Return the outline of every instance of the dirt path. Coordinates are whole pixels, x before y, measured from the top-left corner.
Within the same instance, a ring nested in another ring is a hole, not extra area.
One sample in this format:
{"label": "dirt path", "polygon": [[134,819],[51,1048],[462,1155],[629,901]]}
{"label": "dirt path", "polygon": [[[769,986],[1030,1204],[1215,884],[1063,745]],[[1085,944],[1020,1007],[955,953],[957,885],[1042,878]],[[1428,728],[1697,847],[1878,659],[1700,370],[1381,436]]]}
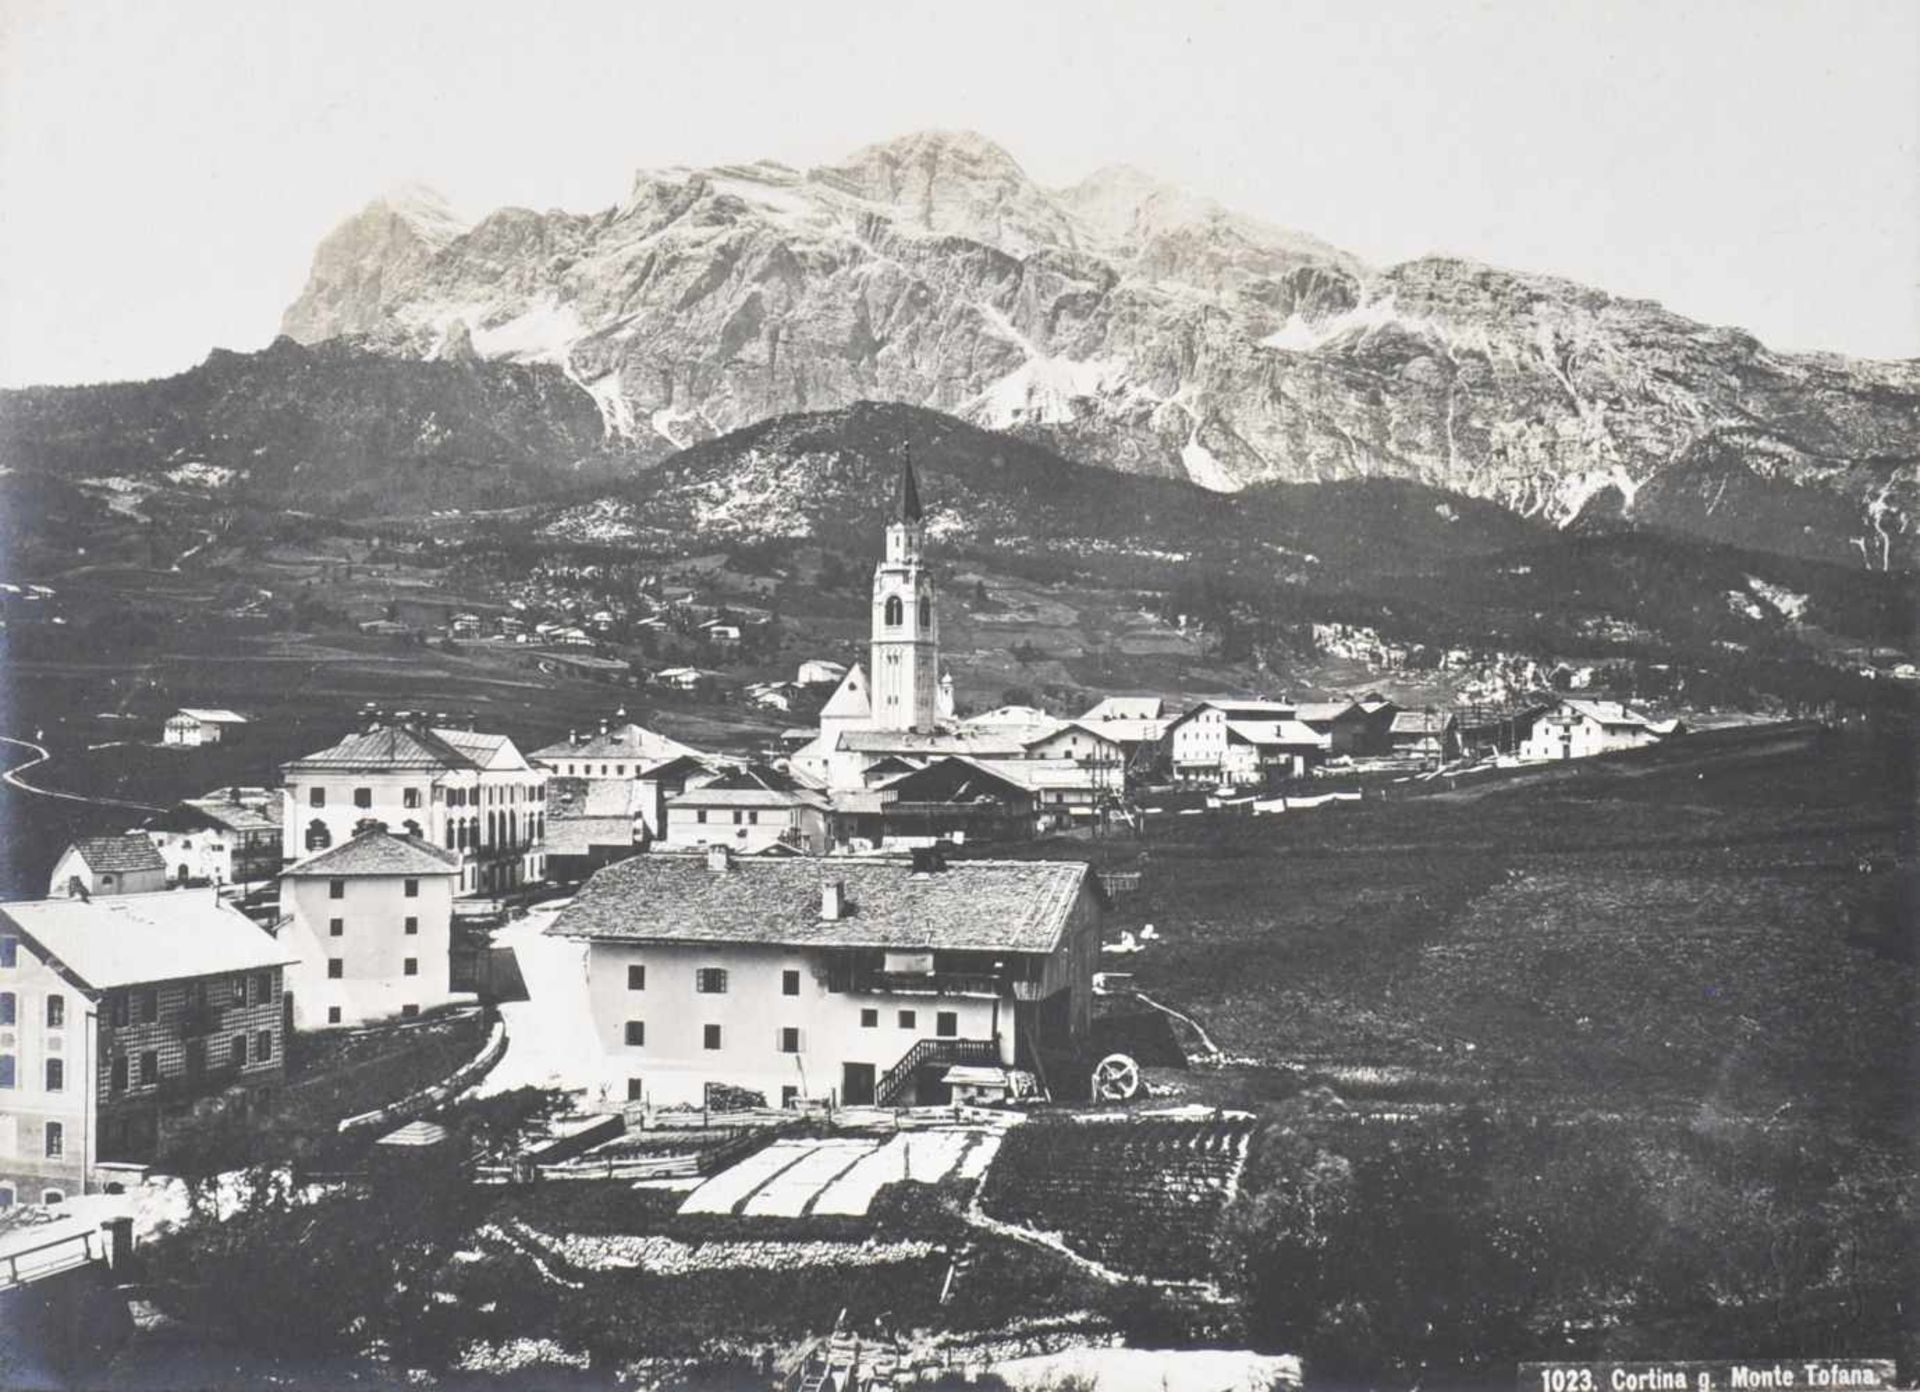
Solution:
{"label": "dirt path", "polygon": [[32,752],[32,756],[0,773],[0,781],[27,794],[90,805],[156,812],[165,810],[157,806],[126,800],[93,797],[44,788],[26,782],[19,775],[27,770],[49,762],[52,756],[45,748],[32,742],[8,737],[0,737],[0,744],[12,745]]}

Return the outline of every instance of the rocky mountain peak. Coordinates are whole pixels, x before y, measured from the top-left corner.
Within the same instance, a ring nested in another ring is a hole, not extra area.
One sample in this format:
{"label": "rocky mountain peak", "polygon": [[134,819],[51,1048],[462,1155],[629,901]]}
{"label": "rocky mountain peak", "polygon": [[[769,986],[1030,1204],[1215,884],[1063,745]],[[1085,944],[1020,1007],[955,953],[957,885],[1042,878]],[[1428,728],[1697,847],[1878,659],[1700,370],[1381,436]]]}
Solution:
{"label": "rocky mountain peak", "polygon": [[838,165],[815,168],[809,178],[841,192],[890,210],[906,225],[921,232],[968,238],[1020,256],[1041,247],[1074,247],[1078,239],[1071,219],[1002,146],[975,132],[928,130],[865,147]]}

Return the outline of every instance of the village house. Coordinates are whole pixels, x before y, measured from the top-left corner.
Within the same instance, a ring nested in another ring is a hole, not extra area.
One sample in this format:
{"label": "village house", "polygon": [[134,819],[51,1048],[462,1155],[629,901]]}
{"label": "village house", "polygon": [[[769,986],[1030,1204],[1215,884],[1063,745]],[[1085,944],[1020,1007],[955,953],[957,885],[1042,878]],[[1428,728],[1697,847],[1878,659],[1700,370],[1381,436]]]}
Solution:
{"label": "village house", "polygon": [[165,722],[163,728],[163,744],[168,746],[195,747],[220,743],[227,729],[248,724],[246,717],[226,709],[183,708]]}
{"label": "village house", "polygon": [[1027,1069],[1060,1088],[1072,1088],[1089,1028],[1092,974],[1098,957],[1101,905],[1085,864],[1077,862],[944,862],[929,852],[914,861],[823,862],[805,858],[738,858],[715,846],[704,857],[660,855],[633,858],[598,873],[547,932],[585,941],[590,1010],[605,1057],[605,1080],[635,1099],[662,1105],[701,1103],[711,1085],[748,1090],[777,1105],[808,1097],[884,1106],[946,1101],[945,1071],[957,1063]]}
{"label": "village house", "polygon": [[263,1104],[283,1080],[282,974],[290,955],[273,938],[208,891],[193,892],[0,903],[0,1209],[18,1202],[53,1202],[115,1182],[100,1164],[145,1165],[192,1117],[208,1107]]}
{"label": "village house", "polygon": [[458,854],[413,838],[373,829],[296,864],[282,875],[280,939],[295,961],[286,974],[292,1021],[301,1030],[361,1025],[436,1009],[457,999],[450,986],[452,905],[461,868]]}
{"label": "village house", "polygon": [[872,767],[880,775],[869,792],[837,795],[834,805],[834,838],[841,842],[862,841],[872,846],[929,845],[942,840],[957,844],[1031,839],[1039,828],[1036,792],[1029,782],[1014,776],[1006,761],[988,761],[948,754],[928,762],[889,760]]}
{"label": "village house", "polygon": [[1327,751],[1330,756],[1352,756],[1369,754],[1379,747],[1374,737],[1391,722],[1378,721],[1353,700],[1337,700],[1322,702],[1300,702],[1296,709],[1295,719],[1327,740]]}
{"label": "village house", "polygon": [[418,837],[460,854],[458,893],[493,893],[544,878],[545,772],[531,767],[505,737],[382,722],[284,766],[282,862],[289,863],[344,842],[370,826],[383,826],[399,835]]}
{"label": "village house", "polygon": [[137,832],[114,836],[83,837],[70,844],[56,861],[49,882],[48,897],[142,894],[166,889],[167,864],[149,838]]}
{"label": "village house", "polygon": [[1176,719],[1166,733],[1172,772],[1176,781],[1263,788],[1284,780],[1303,777],[1329,753],[1329,738],[1296,720],[1295,704],[1265,700],[1222,699],[1203,701]]}
{"label": "village house", "polygon": [[1582,758],[1613,751],[1644,747],[1679,731],[1678,721],[1656,721],[1617,702],[1569,698],[1535,714],[1531,727],[1519,744],[1519,757],[1526,760],[1554,760]]}
{"label": "village house", "polygon": [[282,864],[282,828],[279,820],[280,804],[277,792],[265,803],[243,801],[241,788],[208,797],[184,800],[147,821],[142,830],[162,856],[168,879],[174,884],[205,883],[218,887],[263,884],[277,878]]}
{"label": "village house", "polygon": [[1458,756],[1457,722],[1452,714],[1430,709],[1400,710],[1394,714],[1389,730],[1390,753],[1393,757],[1432,763],[1444,762]]}
{"label": "village house", "polygon": [[723,774],[687,788],[666,800],[664,849],[677,850],[722,845],[749,856],[777,847],[822,855],[829,846],[828,799],[818,791],[798,786],[790,779],[766,769],[750,768]]}

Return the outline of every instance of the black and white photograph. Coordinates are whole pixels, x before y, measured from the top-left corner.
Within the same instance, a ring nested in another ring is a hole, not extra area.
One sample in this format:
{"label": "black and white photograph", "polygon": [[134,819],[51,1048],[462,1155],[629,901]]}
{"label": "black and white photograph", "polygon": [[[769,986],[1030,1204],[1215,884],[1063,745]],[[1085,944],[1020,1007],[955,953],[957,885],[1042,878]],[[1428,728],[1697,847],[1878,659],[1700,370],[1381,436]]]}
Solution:
{"label": "black and white photograph", "polygon": [[0,1390],[15,1392],[1888,1392],[1920,1385],[1920,13],[1911,0],[788,0],[0,0]]}

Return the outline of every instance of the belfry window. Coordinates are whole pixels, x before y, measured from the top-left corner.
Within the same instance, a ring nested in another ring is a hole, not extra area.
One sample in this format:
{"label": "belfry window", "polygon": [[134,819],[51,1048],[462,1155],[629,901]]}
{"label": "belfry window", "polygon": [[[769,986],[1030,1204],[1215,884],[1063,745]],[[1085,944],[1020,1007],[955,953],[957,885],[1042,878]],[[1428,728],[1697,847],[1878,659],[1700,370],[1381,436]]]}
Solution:
{"label": "belfry window", "polygon": [[903,606],[900,597],[896,595],[887,597],[884,609],[884,621],[887,627],[899,627],[903,621]]}
{"label": "belfry window", "polygon": [[918,602],[918,617],[919,625],[923,630],[930,629],[932,622],[932,606],[931,597],[922,595]]}

